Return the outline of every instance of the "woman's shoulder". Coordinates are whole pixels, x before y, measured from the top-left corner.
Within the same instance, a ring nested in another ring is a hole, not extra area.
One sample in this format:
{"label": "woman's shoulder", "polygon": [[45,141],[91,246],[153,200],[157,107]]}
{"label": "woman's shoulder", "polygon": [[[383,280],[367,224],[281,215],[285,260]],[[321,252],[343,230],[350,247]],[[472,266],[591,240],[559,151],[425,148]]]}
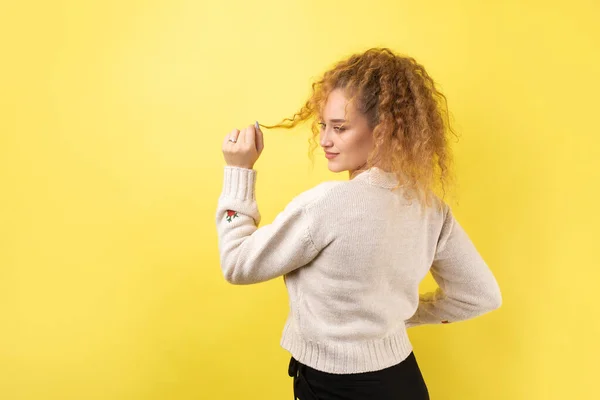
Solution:
{"label": "woman's shoulder", "polygon": [[308,207],[317,204],[322,204],[331,198],[332,194],[338,190],[342,189],[348,181],[326,181],[320,183],[313,187],[295,196],[292,202]]}

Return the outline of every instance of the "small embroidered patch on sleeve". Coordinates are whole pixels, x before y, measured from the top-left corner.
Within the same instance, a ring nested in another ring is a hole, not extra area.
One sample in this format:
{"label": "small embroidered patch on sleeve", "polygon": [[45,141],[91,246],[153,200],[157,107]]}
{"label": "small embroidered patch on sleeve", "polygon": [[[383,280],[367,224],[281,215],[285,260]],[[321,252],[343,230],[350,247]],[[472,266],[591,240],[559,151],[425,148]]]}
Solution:
{"label": "small embroidered patch on sleeve", "polygon": [[235,211],[231,210],[227,210],[227,215],[226,220],[229,222],[231,222],[233,218],[234,218],[238,217],[238,213]]}
{"label": "small embroidered patch on sleeve", "polygon": [[448,324],[449,322],[450,321],[444,320],[440,322],[443,324]]}

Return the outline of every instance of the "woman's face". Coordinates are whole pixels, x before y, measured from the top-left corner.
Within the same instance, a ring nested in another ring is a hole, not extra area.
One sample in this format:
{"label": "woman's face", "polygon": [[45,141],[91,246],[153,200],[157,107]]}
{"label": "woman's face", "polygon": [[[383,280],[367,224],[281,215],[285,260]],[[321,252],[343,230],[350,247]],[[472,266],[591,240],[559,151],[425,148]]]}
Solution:
{"label": "woman's face", "polygon": [[357,111],[353,105],[345,106],[349,103],[342,89],[334,89],[329,96],[320,119],[320,144],[324,150],[328,159],[328,168],[333,172],[342,172],[348,170],[352,179],[353,172],[361,168],[367,162],[367,157],[373,146],[372,130],[369,128],[366,116]]}

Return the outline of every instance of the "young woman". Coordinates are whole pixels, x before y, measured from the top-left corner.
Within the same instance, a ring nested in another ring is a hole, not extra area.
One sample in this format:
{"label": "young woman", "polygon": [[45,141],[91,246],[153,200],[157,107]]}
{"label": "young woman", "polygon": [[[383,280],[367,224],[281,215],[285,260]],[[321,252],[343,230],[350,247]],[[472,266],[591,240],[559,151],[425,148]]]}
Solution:
{"label": "young woman", "polygon": [[[386,48],[374,48],[339,62],[313,85],[313,93],[298,113],[277,125],[264,128],[291,128],[304,121],[312,121],[312,151],[319,143],[325,152],[330,170],[336,172],[349,171],[349,180],[324,182],[294,198],[271,224],[257,228],[261,218],[255,198],[256,171],[252,168],[264,148],[263,134],[257,124],[229,133],[224,140],[222,148],[226,162],[223,188],[216,215],[221,266],[225,279],[234,284],[253,284],[283,276],[290,298],[290,313],[283,331],[281,346],[292,354],[288,373],[294,377],[294,396],[299,400],[321,399],[429,399],[428,391],[414,355],[407,328],[422,324],[452,323],[476,317],[500,307],[502,299],[497,281],[446,203],[436,190],[445,190],[450,176],[450,153],[447,136],[450,130],[444,99],[423,67],[412,58],[398,55]],[[419,284],[429,271],[439,286],[434,292],[418,295]]]}

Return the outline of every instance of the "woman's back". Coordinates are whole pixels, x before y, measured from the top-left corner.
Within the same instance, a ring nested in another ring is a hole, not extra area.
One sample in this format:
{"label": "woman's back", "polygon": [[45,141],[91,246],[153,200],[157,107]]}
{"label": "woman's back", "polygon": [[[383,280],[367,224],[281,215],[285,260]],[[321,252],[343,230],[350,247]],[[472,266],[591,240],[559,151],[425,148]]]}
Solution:
{"label": "woman's back", "polygon": [[305,323],[306,334],[327,338],[331,340],[355,340],[379,337],[396,328],[398,324],[411,317],[418,302],[418,285],[427,273],[431,265],[444,218],[443,209],[432,208],[422,209],[418,202],[406,200],[401,188],[392,191],[394,177],[374,168],[359,175],[351,181],[340,182],[329,190],[314,211],[326,231],[325,246],[310,264],[291,273],[287,281],[293,280],[312,313],[310,323]]}

